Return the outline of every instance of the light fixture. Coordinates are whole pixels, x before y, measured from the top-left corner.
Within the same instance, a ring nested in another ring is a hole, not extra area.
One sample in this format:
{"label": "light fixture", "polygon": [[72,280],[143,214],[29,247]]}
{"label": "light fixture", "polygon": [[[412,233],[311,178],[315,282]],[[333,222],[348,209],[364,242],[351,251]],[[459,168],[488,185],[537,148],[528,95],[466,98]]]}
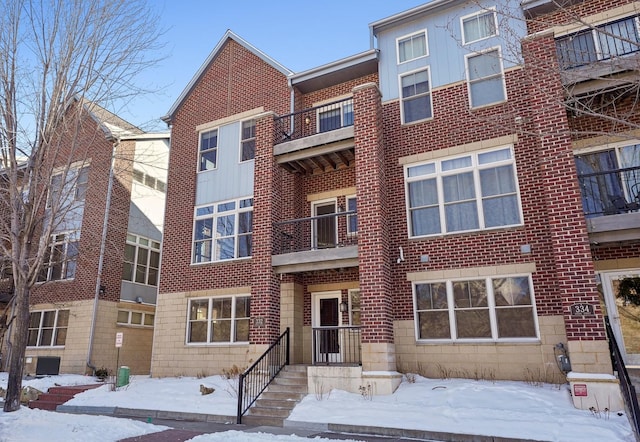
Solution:
{"label": "light fixture", "polygon": [[106,286],[102,285],[100,285],[99,288],[99,295],[103,296],[104,294],[105,296],[106,290]]}
{"label": "light fixture", "polygon": [[344,313],[348,312],[348,303],[346,301],[342,301],[339,306],[340,312]]}
{"label": "light fixture", "polygon": [[310,124],[310,120],[311,121],[309,116],[306,116],[305,119],[305,124],[308,125]]}
{"label": "light fixture", "polygon": [[135,299],[135,302],[141,304],[143,300],[141,296],[137,296]]}

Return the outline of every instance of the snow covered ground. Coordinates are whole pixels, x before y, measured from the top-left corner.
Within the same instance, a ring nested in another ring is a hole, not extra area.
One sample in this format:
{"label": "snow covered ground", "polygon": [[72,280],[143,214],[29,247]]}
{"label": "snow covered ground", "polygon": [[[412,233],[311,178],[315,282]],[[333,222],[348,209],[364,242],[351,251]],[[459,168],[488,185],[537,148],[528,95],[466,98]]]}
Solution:
{"label": "snow covered ground", "polygon": [[[374,397],[334,390],[321,396],[309,395],[292,411],[289,421],[332,423],[488,435],[550,441],[618,441],[631,442],[635,440],[627,416],[614,413],[596,413],[574,409],[567,386],[548,385],[535,386],[520,382],[428,379],[416,375],[415,382],[404,381],[393,395]],[[159,379],[132,375],[130,385],[112,391],[109,384],[78,395],[66,405],[97,406],[114,406],[130,408],[190,412],[234,416],[236,408],[235,383],[216,375],[200,379],[189,377]],[[24,408],[14,413],[0,413],[0,442],[37,441],[115,441],[124,438],[161,431],[166,428],[149,423],[101,416],[71,415]],[[295,436],[283,436],[230,431],[200,436],[191,440],[199,442],[229,440],[242,442],[265,441],[298,441],[309,440]],[[61,375],[24,381],[24,385],[30,385],[42,391],[53,385],[73,385],[94,383],[94,378],[77,375]],[[200,385],[216,388],[213,394],[201,396]],[[0,373],[0,387],[6,388],[7,373]]]}

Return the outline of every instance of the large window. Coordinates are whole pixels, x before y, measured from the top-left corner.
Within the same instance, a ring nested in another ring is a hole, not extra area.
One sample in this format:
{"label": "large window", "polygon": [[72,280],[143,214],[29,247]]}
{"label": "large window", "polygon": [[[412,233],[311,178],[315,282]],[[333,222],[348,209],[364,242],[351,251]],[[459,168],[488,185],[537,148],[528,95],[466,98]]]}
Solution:
{"label": "large window", "polygon": [[62,172],[52,175],[47,202],[47,208],[55,207],[56,208],[62,207],[72,202],[71,195],[74,201],[84,201],[88,187],[89,167],[85,167],[71,168],[65,173]]}
{"label": "large window", "polygon": [[506,91],[500,53],[499,49],[493,49],[482,53],[466,55],[466,57],[470,105],[472,108],[484,106],[506,100]]}
{"label": "large window", "polygon": [[451,280],[415,283],[413,287],[416,330],[416,339],[421,340],[511,340],[536,339],[538,335],[534,299],[529,275],[463,280]]}
{"label": "large window", "polygon": [[251,256],[252,242],[253,212],[253,198],[245,198],[197,207],[195,211],[193,255],[193,263],[201,263],[247,257]]}
{"label": "large window", "polygon": [[624,145],[624,144],[601,150],[592,150],[581,153],[575,157],[582,198],[583,209],[587,217],[620,214],[640,210],[640,144]]}
{"label": "large window", "polygon": [[409,123],[430,118],[432,117],[431,88],[430,90],[429,69],[419,71],[410,73],[400,77],[401,93],[401,111],[403,123]]}
{"label": "large window", "polygon": [[426,30],[424,30],[419,32],[406,36],[397,39],[398,64],[428,55],[428,51]]}
{"label": "large window", "polygon": [[48,310],[46,311],[38,311],[30,313],[27,346],[34,346],[43,347],[50,346],[61,346],[65,345],[69,318],[69,310]]}
{"label": "large window", "polygon": [[256,128],[255,124],[255,120],[250,120],[242,122],[241,127],[241,161],[247,161],[255,159]]}
{"label": "large window", "polygon": [[189,300],[188,311],[187,343],[224,343],[249,342],[250,300],[250,296],[231,296],[229,297],[218,297],[195,299]]}
{"label": "large window", "polygon": [[599,61],[640,51],[640,25],[638,17],[630,17],[621,20],[601,25],[558,38],[556,42],[557,52],[560,65],[563,69],[573,68]]}
{"label": "large window", "polygon": [[214,170],[217,166],[217,158],[218,136],[218,132],[217,129],[205,132],[200,134],[199,161],[199,171]]}
{"label": "large window", "polygon": [[467,16],[461,18],[462,28],[463,44],[467,44],[493,36],[498,34],[497,26],[496,13],[492,9],[487,11],[483,11]]}
{"label": "large window", "polygon": [[127,242],[125,246],[125,253],[123,266],[122,279],[125,281],[129,281],[153,286],[157,286],[158,282],[160,262],[160,242],[132,234],[127,234]]}
{"label": "large window", "polygon": [[409,237],[415,237],[494,228],[521,224],[522,220],[516,176],[515,163],[512,149],[509,147],[496,150],[476,152],[476,153],[406,166],[405,173],[409,228]]}
{"label": "large window", "polygon": [[118,310],[117,315],[117,323],[127,325],[152,326],[154,325],[154,321],[155,315],[151,313],[142,312],[126,310]]}
{"label": "large window", "polygon": [[79,239],[80,235],[78,231],[58,233],[52,235],[50,243],[45,253],[43,268],[39,276],[39,281],[45,281],[71,279],[75,277],[77,263]]}

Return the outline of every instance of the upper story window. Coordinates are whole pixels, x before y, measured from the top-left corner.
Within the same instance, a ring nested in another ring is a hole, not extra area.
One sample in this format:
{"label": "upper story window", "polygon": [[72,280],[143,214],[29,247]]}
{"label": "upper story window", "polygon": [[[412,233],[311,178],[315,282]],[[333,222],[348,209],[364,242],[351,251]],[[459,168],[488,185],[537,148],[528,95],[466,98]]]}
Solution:
{"label": "upper story window", "polygon": [[143,237],[131,234],[127,234],[127,241],[125,248],[122,276],[122,280],[129,281],[152,286],[157,286],[159,277],[160,257],[160,242]]}
{"label": "upper story window", "polygon": [[638,17],[629,17],[624,19],[586,29],[557,39],[556,44],[558,58],[561,68],[568,69],[619,56],[636,52],[640,49],[640,25]]}
{"label": "upper story window", "polygon": [[500,52],[498,48],[476,54],[469,54],[465,56],[467,67],[469,98],[470,100],[470,106],[474,108],[502,102],[506,99],[506,90]]}
{"label": "upper story window", "polygon": [[188,311],[187,343],[226,343],[249,342],[250,296],[242,295],[243,296],[215,297],[189,300]]}
{"label": "upper story window", "polygon": [[397,44],[398,64],[413,60],[428,55],[427,37],[426,30],[423,30],[407,36],[401,37],[397,39]]}
{"label": "upper story window", "polygon": [[405,124],[431,118],[432,114],[431,92],[429,74],[429,68],[407,74],[400,77],[401,97],[401,110],[402,122]]}
{"label": "upper story window", "polygon": [[241,161],[246,161],[253,160],[255,157],[256,129],[255,120],[251,120],[242,122],[241,127]]}
{"label": "upper story window", "polygon": [[72,279],[75,277],[78,254],[79,239],[80,235],[78,231],[73,231],[69,232],[52,234],[50,244],[45,253],[42,270],[38,278],[39,282],[57,280]]}
{"label": "upper story window", "polygon": [[405,166],[405,174],[409,230],[409,237],[416,237],[495,228],[522,224],[522,219],[514,158],[512,149],[508,147],[495,150],[478,152],[463,156],[449,157],[440,160]]}
{"label": "upper story window", "polygon": [[485,10],[461,18],[463,44],[467,44],[493,36],[497,35],[498,33],[496,14],[495,10]]}
{"label": "upper story window", "polygon": [[423,282],[413,284],[414,300],[414,310],[417,340],[488,340],[492,341],[538,339],[535,305],[530,275],[512,276],[464,280],[450,280]]}
{"label": "upper story window", "polygon": [[216,169],[217,165],[218,135],[218,129],[208,131],[200,133],[199,162],[198,171],[204,171]]}
{"label": "upper story window", "polygon": [[353,109],[353,99],[349,99],[338,102],[329,104],[318,108],[318,132],[325,132],[353,125],[354,118]]}
{"label": "upper story window", "polygon": [[46,311],[36,311],[30,313],[27,345],[40,347],[51,346],[65,346],[69,316],[69,310],[48,310]]}
{"label": "upper story window", "polygon": [[117,323],[127,325],[152,326],[154,325],[154,314],[150,313],[133,311],[127,310],[118,310],[117,315]]}
{"label": "upper story window", "polygon": [[582,198],[583,209],[587,217],[620,214],[640,210],[640,144],[623,144],[603,149],[581,153],[575,157]]}
{"label": "upper story window", "polygon": [[88,166],[77,168],[71,168],[65,173],[63,172],[52,175],[47,202],[47,208],[56,207],[63,207],[66,203],[71,203],[71,199],[66,195],[73,196],[73,201],[84,201],[88,185],[89,170]]}
{"label": "upper story window", "polygon": [[252,197],[196,207],[195,212],[192,263],[202,263],[248,257],[251,256],[252,245],[253,201]]}
{"label": "upper story window", "polygon": [[[357,214],[356,213],[352,214],[347,214],[347,234],[356,234],[358,230],[357,223]],[[346,200],[346,208],[347,212],[357,212],[357,200],[355,195],[353,196],[347,196],[345,200]]]}
{"label": "upper story window", "polygon": [[166,183],[160,179],[147,174],[141,170],[135,169],[133,171],[133,179],[134,181],[161,192],[166,194]]}

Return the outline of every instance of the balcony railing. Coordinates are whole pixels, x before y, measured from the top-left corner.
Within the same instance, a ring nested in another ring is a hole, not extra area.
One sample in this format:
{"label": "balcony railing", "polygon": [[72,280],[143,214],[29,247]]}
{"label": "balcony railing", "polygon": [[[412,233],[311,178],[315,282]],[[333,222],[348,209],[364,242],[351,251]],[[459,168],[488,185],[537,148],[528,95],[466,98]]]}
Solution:
{"label": "balcony railing", "polygon": [[275,255],[312,250],[326,249],[357,245],[357,218],[356,211],[348,211],[280,222],[275,224]]}
{"label": "balcony railing", "polygon": [[274,145],[294,140],[303,138],[320,133],[334,130],[353,125],[353,99],[348,98],[320,106],[306,109],[290,114],[274,118],[275,126]]}
{"label": "balcony railing", "polygon": [[581,188],[582,200],[585,216],[590,217],[628,213],[640,210],[640,167],[631,167],[602,172],[583,174],[578,176]]}
{"label": "balcony railing", "polygon": [[356,326],[335,326],[333,327],[321,327],[313,328],[313,365],[361,365],[361,338],[360,327]]}

